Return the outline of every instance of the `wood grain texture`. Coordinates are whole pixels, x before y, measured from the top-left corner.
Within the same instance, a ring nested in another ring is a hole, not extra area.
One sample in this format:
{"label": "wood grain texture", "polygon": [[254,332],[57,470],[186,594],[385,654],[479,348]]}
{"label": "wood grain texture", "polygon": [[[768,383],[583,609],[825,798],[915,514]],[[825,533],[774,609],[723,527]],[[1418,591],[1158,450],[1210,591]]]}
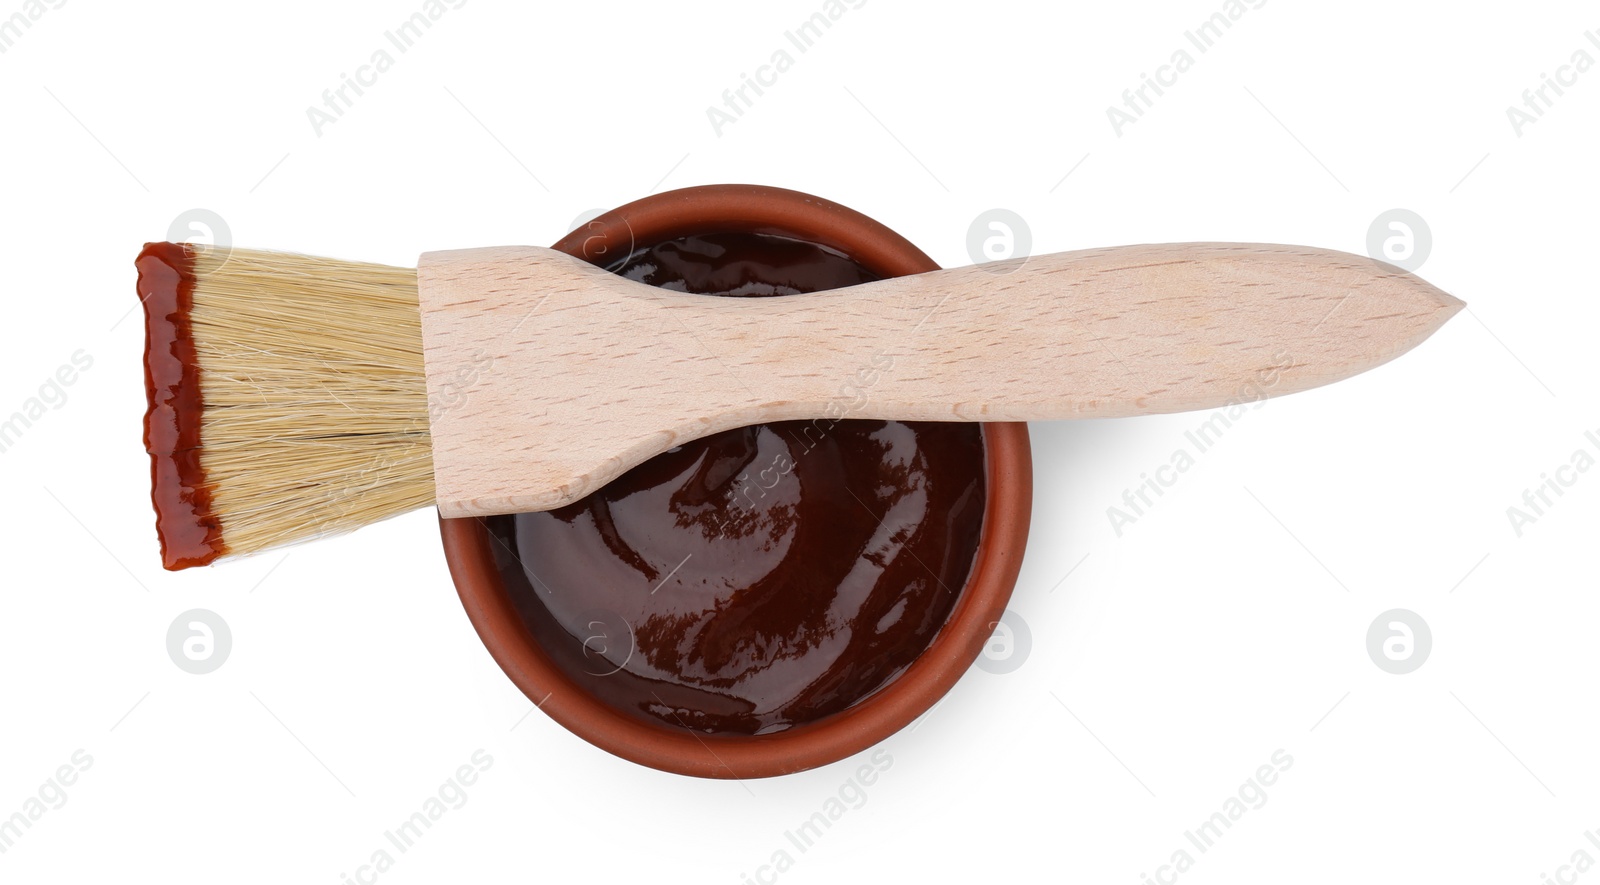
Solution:
{"label": "wood grain texture", "polygon": [[864,418],[907,420],[1024,421],[1137,415],[1207,408],[1324,385],[1375,367],[1415,347],[1463,305],[1414,275],[1364,257],[1308,247],[1208,243],[1132,246],[1047,255],[892,279],[834,291],[773,298],[717,298],[664,291],[622,279],[560,253],[532,246],[425,253],[418,274],[438,505],[446,517],[552,509],[582,497],[645,459],[691,439],[728,428],[774,420]]}

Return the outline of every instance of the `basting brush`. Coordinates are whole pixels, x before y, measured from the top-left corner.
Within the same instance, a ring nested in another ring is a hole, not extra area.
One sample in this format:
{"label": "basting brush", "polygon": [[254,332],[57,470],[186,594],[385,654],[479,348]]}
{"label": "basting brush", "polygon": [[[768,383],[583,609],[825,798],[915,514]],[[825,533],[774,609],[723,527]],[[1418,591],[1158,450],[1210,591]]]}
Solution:
{"label": "basting brush", "polygon": [[146,440],[164,565],[175,570],[354,528],[432,504],[447,518],[552,509],[579,499],[630,468],[680,443],[732,427],[782,420],[858,418],[917,421],[1022,421],[1121,416],[1207,409],[1332,383],[1382,364],[1419,344],[1464,305],[1412,274],[1364,257],[1309,247],[1208,243],[1130,246],[1036,256],[778,298],[712,298],[651,288],[549,248],[507,247],[424,253],[416,270],[279,253],[154,243],[138,256],[138,290],[146,313]]}

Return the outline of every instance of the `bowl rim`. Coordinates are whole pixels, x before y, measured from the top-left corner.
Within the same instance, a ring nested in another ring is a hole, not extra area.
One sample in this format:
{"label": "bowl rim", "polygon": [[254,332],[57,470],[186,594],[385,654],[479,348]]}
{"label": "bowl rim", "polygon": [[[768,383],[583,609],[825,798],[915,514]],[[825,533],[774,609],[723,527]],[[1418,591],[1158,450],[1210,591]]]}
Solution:
{"label": "bowl rim", "polygon": [[[439,518],[447,564],[467,615],[491,655],[515,685],[549,717],[588,742],[621,758],[663,771],[696,777],[746,779],[794,773],[845,759],[882,741],[933,707],[971,667],[1005,611],[1020,569],[1031,517],[1032,491],[1031,451],[1026,423],[984,423],[986,495],[983,525],[971,572],[946,622],[922,653],[889,683],[848,708],[823,719],[767,735],[713,735],[655,725],[630,717],[585,692],[550,660],[524,626],[500,580],[487,531],[477,518]],[[562,238],[552,247],[600,265],[624,256],[641,240],[653,242],[706,232],[745,232],[783,235],[837,249],[884,277],[934,270],[939,266],[916,246],[881,223],[844,206],[798,191],[758,185],[727,184],[691,187],[652,195],[603,213]]]}

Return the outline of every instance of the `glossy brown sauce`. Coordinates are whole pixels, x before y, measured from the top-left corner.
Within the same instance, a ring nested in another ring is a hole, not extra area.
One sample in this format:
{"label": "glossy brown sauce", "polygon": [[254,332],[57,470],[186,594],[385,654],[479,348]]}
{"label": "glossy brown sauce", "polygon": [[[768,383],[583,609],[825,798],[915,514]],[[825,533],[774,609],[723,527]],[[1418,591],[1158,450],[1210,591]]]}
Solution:
{"label": "glossy brown sauce", "polygon": [[[728,431],[687,443],[642,464],[588,497],[558,510],[485,519],[505,586],[534,639],[578,686],[632,717],[708,733],[758,734],[776,732],[838,713],[889,684],[917,657],[944,625],[973,565],[984,516],[985,460],[980,427],[972,424],[890,422],[846,419],[771,424]],[[714,234],[674,240],[638,250],[609,270],[652,285],[690,293],[767,296],[831,289],[875,279],[872,273],[835,251],[784,238],[750,234]],[[840,366],[842,380],[893,370],[891,361],[868,367]]]}
{"label": "glossy brown sauce", "polygon": [[146,317],[145,379],[148,407],[144,424],[144,442],[152,463],[152,496],[164,566],[173,570],[208,564],[227,552],[218,520],[212,511],[210,491],[200,464],[200,428],[203,408],[190,317],[194,282],[192,246],[169,243],[147,243],[135,262],[138,273],[137,291]]}

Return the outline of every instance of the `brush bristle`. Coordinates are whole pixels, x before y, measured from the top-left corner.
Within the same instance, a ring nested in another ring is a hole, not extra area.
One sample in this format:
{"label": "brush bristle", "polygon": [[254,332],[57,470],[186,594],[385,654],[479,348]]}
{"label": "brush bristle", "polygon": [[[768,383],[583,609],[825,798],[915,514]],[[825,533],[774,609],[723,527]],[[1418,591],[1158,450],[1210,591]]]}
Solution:
{"label": "brush bristle", "polygon": [[246,554],[319,536],[346,531],[433,503],[434,487],[416,277],[412,269],[239,249],[191,250],[193,286],[187,327],[192,338],[200,407],[198,463],[224,555]]}

